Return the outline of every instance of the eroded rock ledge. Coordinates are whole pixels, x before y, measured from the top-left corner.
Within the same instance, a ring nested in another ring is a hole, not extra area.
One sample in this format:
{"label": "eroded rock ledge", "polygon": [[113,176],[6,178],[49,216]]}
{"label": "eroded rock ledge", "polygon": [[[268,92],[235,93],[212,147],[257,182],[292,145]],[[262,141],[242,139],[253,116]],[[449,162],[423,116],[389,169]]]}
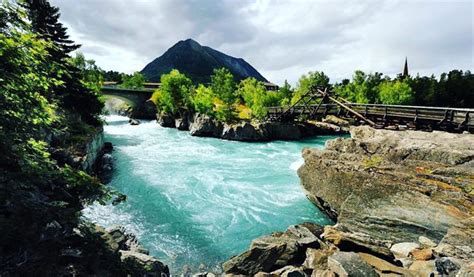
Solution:
{"label": "eroded rock ledge", "polygon": [[304,191],[310,200],[336,222],[335,226],[311,227],[307,224],[296,226],[296,229],[308,229],[295,237],[295,227],[290,227],[284,234],[276,233],[253,242],[250,249],[226,262],[223,267],[226,273],[267,276],[274,274],[285,276],[390,276],[386,274],[409,276],[469,276],[474,273],[474,239],[473,199],[474,187],[474,136],[469,134],[451,134],[442,132],[388,131],[361,126],[351,128],[351,138],[328,141],[325,150],[307,148],[303,150],[305,163],[298,171]]}
{"label": "eroded rock ledge", "polygon": [[259,141],[284,140],[298,140],[307,137],[317,135],[331,135],[344,134],[348,132],[349,122],[330,116],[323,122],[292,123],[274,122],[257,122],[243,121],[235,123],[225,123],[221,122],[216,119],[203,114],[185,115],[181,118],[175,118],[167,114],[157,114],[157,122],[163,127],[176,128],[179,130],[188,130],[192,136],[209,137],[221,138],[222,139],[252,142]]}

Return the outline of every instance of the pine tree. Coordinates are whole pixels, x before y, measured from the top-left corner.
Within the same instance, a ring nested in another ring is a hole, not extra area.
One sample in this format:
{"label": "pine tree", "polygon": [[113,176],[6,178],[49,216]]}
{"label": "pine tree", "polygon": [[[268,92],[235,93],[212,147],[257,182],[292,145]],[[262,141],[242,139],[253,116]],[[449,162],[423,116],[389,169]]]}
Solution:
{"label": "pine tree", "polygon": [[81,74],[79,69],[70,62],[70,53],[80,47],[72,41],[67,33],[67,28],[63,26],[59,20],[60,14],[58,8],[53,6],[46,0],[27,0],[23,5],[26,9],[30,20],[32,29],[40,38],[52,42],[53,46],[48,49],[49,54],[52,62],[59,66],[62,72],[62,76],[55,76],[63,82],[50,90],[52,93],[60,97],[62,107],[68,110],[73,111],[80,115],[84,121],[93,125],[98,124],[98,116],[103,108],[103,104],[99,99],[98,91],[92,91],[86,88],[81,81]]}
{"label": "pine tree", "polygon": [[67,28],[62,25],[59,21],[60,14],[59,12],[59,8],[53,6],[46,0],[27,0],[24,4],[28,12],[28,15],[31,22],[32,31],[40,35],[40,37],[46,40],[52,41],[57,46],[49,51],[53,60],[58,62],[63,61],[68,58],[70,53],[80,47],[80,45],[76,44],[70,39],[67,33]]}

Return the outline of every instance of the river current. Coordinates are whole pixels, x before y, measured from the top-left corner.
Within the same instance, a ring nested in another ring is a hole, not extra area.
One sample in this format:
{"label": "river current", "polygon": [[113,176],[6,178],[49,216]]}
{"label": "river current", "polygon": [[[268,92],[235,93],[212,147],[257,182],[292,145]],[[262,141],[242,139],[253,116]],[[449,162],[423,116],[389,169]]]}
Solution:
{"label": "river current", "polygon": [[306,146],[322,148],[327,140],[335,137],[323,136],[297,142],[278,141],[262,143],[248,143],[208,138],[191,137],[188,132],[161,127],[154,121],[143,121],[138,127],[127,124],[128,118],[119,116],[107,116],[108,125],[104,129],[106,141],[112,142],[114,146],[115,171],[110,186],[128,196],[127,201],[119,205],[93,205],[86,208],[83,213],[86,218],[103,226],[122,225],[135,234],[143,246],[150,250],[150,254],[169,265],[171,272],[180,272],[185,265],[194,271],[203,270],[219,271],[220,263],[248,248],[252,239],[276,231],[284,231],[289,225],[310,221],[322,224],[330,223],[327,218],[307,200],[300,186],[296,170],[302,165],[301,150]]}

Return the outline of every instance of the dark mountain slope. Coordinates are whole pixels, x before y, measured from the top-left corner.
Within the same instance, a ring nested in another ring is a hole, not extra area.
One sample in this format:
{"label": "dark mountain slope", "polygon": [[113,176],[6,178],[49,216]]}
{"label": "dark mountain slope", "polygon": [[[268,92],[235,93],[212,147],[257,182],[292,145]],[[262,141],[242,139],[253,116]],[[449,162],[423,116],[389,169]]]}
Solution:
{"label": "dark mountain slope", "polygon": [[188,76],[196,83],[208,83],[212,74],[214,69],[224,67],[228,68],[232,73],[237,81],[249,77],[253,77],[263,82],[267,80],[254,68],[244,60],[240,58],[235,58],[208,47],[202,46],[191,38],[184,41],[180,41],[170,48],[161,56],[157,58],[147,65],[141,72],[147,80],[154,82],[159,82],[161,75],[167,73],[173,69],[177,69]]}

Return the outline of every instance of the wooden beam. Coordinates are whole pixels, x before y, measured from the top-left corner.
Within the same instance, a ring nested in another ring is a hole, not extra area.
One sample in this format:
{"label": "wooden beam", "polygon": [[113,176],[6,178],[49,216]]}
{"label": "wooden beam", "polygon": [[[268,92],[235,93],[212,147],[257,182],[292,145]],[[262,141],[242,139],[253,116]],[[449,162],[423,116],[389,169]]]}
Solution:
{"label": "wooden beam", "polygon": [[[377,125],[374,122],[364,117],[364,116],[352,109],[348,106],[334,98],[328,95],[327,97],[334,102],[347,110],[356,116],[369,124],[369,125],[373,126]],[[321,91],[319,88],[318,91],[319,92],[324,95],[327,95],[326,91]]]}

